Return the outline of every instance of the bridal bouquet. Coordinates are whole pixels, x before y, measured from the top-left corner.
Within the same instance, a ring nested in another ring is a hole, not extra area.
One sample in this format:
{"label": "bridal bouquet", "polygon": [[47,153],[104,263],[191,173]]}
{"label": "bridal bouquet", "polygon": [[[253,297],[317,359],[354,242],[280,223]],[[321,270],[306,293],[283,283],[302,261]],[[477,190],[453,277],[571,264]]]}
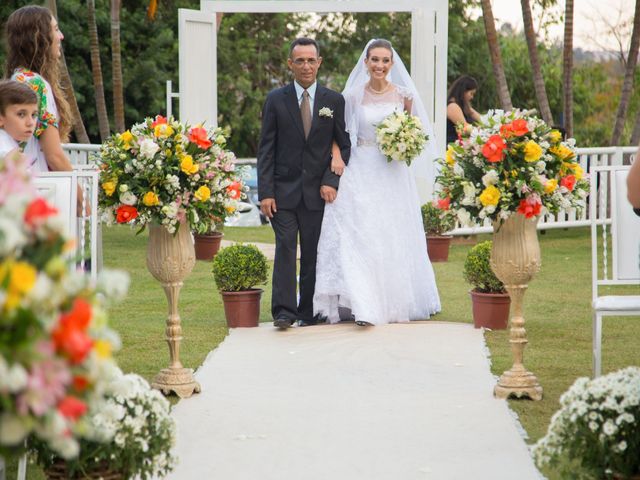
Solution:
{"label": "bridal bouquet", "polygon": [[[560,399],[561,409],[553,415],[546,436],[539,440],[533,448],[533,456],[539,466],[550,464],[554,465],[564,458],[573,459],[595,478],[612,478],[614,474],[621,478],[629,478],[640,473],[640,427],[640,367],[629,367],[592,380],[580,377]],[[572,478],[575,472],[571,470],[568,474]]]}
{"label": "bridal bouquet", "polygon": [[421,121],[418,117],[403,111],[395,111],[378,124],[376,128],[376,139],[380,152],[387,158],[388,162],[394,161],[400,161],[404,162],[408,165],[421,153],[429,137],[424,133]]}
{"label": "bridal bouquet", "polygon": [[37,196],[21,155],[7,155],[0,165],[0,454],[20,453],[26,443],[38,440],[46,445],[59,457],[69,459],[78,455],[80,439],[87,433],[86,415],[94,403],[100,401],[105,384],[111,379],[116,368],[110,353],[120,344],[117,335],[106,326],[105,302],[124,297],[129,277],[119,272],[104,272],[95,284],[85,273],[70,271],[68,255],[70,244],[63,234],[62,222],[53,206]]}
{"label": "bridal bouquet", "polygon": [[518,110],[507,112],[496,110],[487,113],[479,123],[463,134],[459,141],[449,144],[445,159],[439,161],[441,168],[437,181],[441,185],[440,197],[448,200],[459,221],[464,225],[471,225],[475,222],[483,223],[484,219],[505,220],[514,213],[521,213],[528,218],[558,211],[583,208],[588,195],[589,183],[587,177],[577,160],[574,140],[563,141],[561,133],[551,128],[542,120]]}
{"label": "bridal bouquet", "polygon": [[246,194],[241,180],[243,173],[236,171],[233,153],[225,149],[226,138],[221,128],[210,129],[182,124],[173,119],[156,116],[134,126],[123,133],[114,135],[102,145],[99,202],[103,219],[108,224],[127,223],[144,227],[151,222],[164,225],[170,233],[174,233],[181,223],[187,223],[193,232],[204,233],[211,231],[228,216],[236,212],[239,200]]}

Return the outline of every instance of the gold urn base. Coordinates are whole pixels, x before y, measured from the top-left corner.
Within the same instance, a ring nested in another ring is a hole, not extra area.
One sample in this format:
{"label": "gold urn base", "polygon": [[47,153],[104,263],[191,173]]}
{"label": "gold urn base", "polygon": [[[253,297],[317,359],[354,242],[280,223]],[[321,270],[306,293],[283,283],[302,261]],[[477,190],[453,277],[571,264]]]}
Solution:
{"label": "gold urn base", "polygon": [[526,397],[534,401],[538,401],[542,400],[543,394],[543,389],[539,383],[537,377],[532,373],[523,368],[519,369],[514,367],[510,370],[503,373],[494,389],[494,396],[501,399],[507,399],[513,397],[518,398],[522,398]]}
{"label": "gold urn base", "polygon": [[201,392],[201,385],[193,378],[193,369],[183,368],[165,368],[158,373],[151,384],[152,388],[160,390],[164,395],[168,395],[173,391],[179,398],[189,398],[192,394]]}

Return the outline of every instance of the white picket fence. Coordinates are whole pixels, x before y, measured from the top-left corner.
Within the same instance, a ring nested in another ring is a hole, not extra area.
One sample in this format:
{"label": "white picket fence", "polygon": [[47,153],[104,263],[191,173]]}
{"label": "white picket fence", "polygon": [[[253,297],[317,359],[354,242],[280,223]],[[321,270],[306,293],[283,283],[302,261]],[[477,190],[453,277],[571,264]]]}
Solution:
{"label": "white picket fence", "polygon": [[[578,148],[579,163],[585,172],[589,172],[591,166],[610,166],[627,164],[633,162],[638,147],[598,147],[594,148]],[[569,212],[561,211],[555,215],[548,215],[540,219],[538,226],[539,230],[558,228],[583,227],[589,225],[588,212],[586,208],[579,215],[574,211]],[[69,156],[73,164],[84,165],[91,163],[92,155],[96,155],[99,150],[99,145],[87,144],[65,144],[64,149]],[[493,230],[489,221],[484,224],[471,227],[459,227],[451,232],[455,235],[468,235],[482,233],[489,233]],[[254,163],[256,159],[241,159],[245,162]]]}

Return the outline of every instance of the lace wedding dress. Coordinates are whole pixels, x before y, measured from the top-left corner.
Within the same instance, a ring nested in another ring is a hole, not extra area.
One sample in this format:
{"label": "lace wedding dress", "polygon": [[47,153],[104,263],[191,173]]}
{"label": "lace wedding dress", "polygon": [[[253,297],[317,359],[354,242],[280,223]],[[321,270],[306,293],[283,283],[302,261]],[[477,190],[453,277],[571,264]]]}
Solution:
{"label": "lace wedding dress", "polygon": [[[351,105],[357,113],[357,144],[353,144],[349,163],[342,175],[336,201],[326,205],[319,243],[313,313],[326,315],[331,323],[339,322],[338,306],[350,308],[358,321],[380,324],[426,319],[441,309],[432,266],[427,255],[426,243],[420,210],[420,201],[412,171],[406,164],[396,161],[389,163],[379,151],[375,141],[375,125],[395,110],[403,109],[410,92],[392,83],[384,94],[375,94],[367,89],[357,97],[358,105]],[[348,106],[354,99],[344,95]]]}

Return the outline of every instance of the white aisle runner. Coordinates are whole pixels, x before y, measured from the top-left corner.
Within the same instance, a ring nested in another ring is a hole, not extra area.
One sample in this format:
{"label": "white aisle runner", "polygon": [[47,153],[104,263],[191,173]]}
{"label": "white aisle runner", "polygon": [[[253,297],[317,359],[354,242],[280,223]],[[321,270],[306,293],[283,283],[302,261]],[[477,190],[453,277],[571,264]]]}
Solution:
{"label": "white aisle runner", "polygon": [[212,352],[196,374],[203,392],[177,404],[173,414],[178,424],[177,452],[181,462],[169,479],[190,480],[463,480],[541,479],[504,401],[493,398],[492,391],[495,381],[490,372],[481,332],[470,325],[439,322],[419,322],[366,328],[349,324],[325,325],[277,331],[271,325],[232,331],[219,348]]}

